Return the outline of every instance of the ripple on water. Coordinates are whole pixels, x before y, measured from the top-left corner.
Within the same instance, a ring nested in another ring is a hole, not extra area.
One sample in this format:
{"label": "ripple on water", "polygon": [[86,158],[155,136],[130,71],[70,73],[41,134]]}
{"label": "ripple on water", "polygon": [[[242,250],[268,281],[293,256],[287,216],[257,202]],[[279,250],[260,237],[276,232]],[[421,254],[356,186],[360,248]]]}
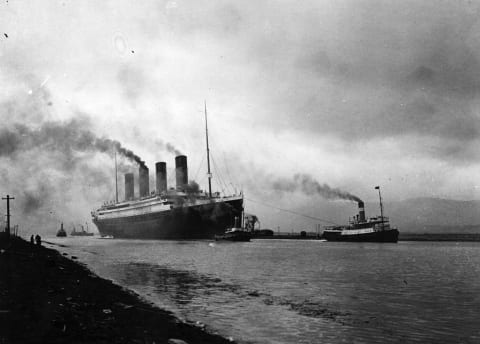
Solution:
{"label": "ripple on water", "polygon": [[200,321],[226,335],[245,342],[268,343],[395,343],[454,342],[475,343],[479,341],[478,310],[480,306],[480,243],[403,243],[396,245],[326,243],[316,243],[289,241],[255,241],[238,245],[212,245],[208,242],[185,242],[96,240],[83,247],[69,241],[63,250],[78,257],[101,275],[112,279],[135,290],[161,306],[168,308],[183,318]]}

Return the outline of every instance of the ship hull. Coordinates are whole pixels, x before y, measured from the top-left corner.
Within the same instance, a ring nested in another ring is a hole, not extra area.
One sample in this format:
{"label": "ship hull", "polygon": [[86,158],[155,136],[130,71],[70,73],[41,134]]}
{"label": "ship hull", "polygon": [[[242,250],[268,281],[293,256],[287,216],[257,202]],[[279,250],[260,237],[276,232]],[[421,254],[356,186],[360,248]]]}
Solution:
{"label": "ship hull", "polygon": [[339,231],[325,231],[322,237],[328,241],[334,241],[357,242],[369,242],[392,243],[397,243],[398,241],[399,231],[396,229],[391,229],[389,230],[377,231],[365,233],[356,233],[354,230],[350,235],[349,230]]}
{"label": "ship hull", "polygon": [[241,231],[239,232],[227,233],[220,235],[215,235],[215,241],[224,241],[243,242],[249,242],[251,238],[251,234],[249,232]]}
{"label": "ship hull", "polygon": [[143,239],[213,239],[215,235],[219,235],[223,233],[227,227],[231,227],[234,218],[241,215],[243,208],[243,198],[218,202],[174,208],[169,210],[124,217],[100,219],[102,218],[94,218],[93,221],[102,236],[112,236],[116,238]]}

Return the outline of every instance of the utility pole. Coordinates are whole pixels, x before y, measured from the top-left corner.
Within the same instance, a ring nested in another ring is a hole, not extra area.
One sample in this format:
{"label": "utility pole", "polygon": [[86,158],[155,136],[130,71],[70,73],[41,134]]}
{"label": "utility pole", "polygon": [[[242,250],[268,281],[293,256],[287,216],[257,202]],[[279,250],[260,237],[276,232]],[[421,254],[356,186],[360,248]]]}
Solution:
{"label": "utility pole", "polygon": [[11,198],[8,194],[7,197],[2,197],[2,200],[6,200],[7,202],[7,225],[6,230],[7,236],[11,236],[10,235],[10,200],[16,199],[12,197]]}

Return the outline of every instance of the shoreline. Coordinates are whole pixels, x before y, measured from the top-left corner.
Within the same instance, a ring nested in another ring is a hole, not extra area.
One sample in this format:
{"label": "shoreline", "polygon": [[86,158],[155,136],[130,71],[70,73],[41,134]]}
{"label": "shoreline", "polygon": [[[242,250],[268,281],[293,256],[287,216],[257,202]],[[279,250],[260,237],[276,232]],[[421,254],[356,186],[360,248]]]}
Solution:
{"label": "shoreline", "polygon": [[[400,232],[398,240],[403,242],[408,241],[432,241],[467,242],[480,242],[480,233],[428,233]],[[321,236],[311,235],[303,236],[295,234],[280,234],[282,235],[264,236],[258,236],[252,237],[252,239],[271,240],[321,240],[324,238]]]}
{"label": "shoreline", "polygon": [[207,332],[204,327],[182,322],[169,311],[163,310],[143,299],[137,294],[106,279],[101,278],[92,272],[84,265],[75,261],[76,257],[67,258],[55,249],[34,245],[20,238],[0,236],[0,342],[5,343],[181,343],[232,343],[232,341],[213,333]]}

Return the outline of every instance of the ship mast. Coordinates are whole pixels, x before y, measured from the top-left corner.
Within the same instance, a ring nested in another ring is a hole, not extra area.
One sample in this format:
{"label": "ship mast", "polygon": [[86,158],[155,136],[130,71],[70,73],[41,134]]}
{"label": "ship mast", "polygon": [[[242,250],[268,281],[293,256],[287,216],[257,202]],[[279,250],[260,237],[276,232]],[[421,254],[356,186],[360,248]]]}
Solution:
{"label": "ship mast", "polygon": [[207,155],[208,179],[209,191],[209,195],[210,199],[212,197],[211,186],[211,180],[212,176],[210,168],[209,150],[208,131],[207,113],[206,104],[206,100],[205,103],[205,114],[206,134],[206,141]]}
{"label": "ship mast", "polygon": [[381,197],[380,186],[376,186],[375,189],[378,189],[379,195],[380,206],[381,216],[382,226],[382,230],[384,230],[384,223],[383,208],[382,199]]}
{"label": "ship mast", "polygon": [[118,202],[118,179],[117,174],[118,176],[117,169],[117,163],[116,150],[114,151],[115,163],[115,192],[115,197],[116,205]]}

